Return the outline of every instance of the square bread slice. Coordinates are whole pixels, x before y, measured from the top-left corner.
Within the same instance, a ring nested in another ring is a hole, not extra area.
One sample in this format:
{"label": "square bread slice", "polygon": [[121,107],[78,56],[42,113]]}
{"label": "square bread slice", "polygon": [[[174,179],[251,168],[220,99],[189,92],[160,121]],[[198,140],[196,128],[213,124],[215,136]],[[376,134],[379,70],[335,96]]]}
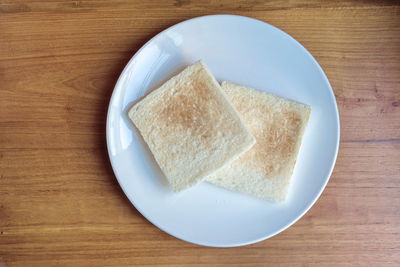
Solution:
{"label": "square bread slice", "polygon": [[130,109],[128,115],[143,137],[158,164],[175,191],[180,191],[189,187],[204,179],[208,175],[229,163],[248,150],[254,145],[255,140],[243,123],[238,113],[227,99],[220,86],[205,65],[200,61],[185,69],[180,73],[166,82],[159,88],[152,92]]}
{"label": "square bread slice", "polygon": [[209,176],[206,180],[215,184],[231,190],[250,194],[269,201],[278,202],[285,200],[287,191],[301,143],[303,133],[309,118],[311,110],[309,106],[257,90],[229,83],[223,81],[222,88],[235,108],[239,111],[243,120],[250,131],[256,139],[256,143],[252,148],[230,164],[226,166]]}

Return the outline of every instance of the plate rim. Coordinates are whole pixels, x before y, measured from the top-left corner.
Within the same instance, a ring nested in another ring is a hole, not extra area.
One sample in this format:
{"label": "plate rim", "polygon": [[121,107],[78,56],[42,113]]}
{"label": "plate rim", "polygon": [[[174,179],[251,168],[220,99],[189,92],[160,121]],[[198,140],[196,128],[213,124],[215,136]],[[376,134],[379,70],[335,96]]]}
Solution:
{"label": "plate rim", "polygon": [[[335,95],[332,87],[325,73],[317,61],[307,49],[298,41],[284,31],[264,21],[254,18],[245,16],[229,14],[214,14],[195,17],[177,23],[163,30],[152,37],[138,50],[133,55],[125,66],[116,82],[111,96],[108,105],[106,123],[106,139],[108,155],[114,175],[125,195],[131,203],[141,214],[144,217],[152,224],[166,233],[174,237],[183,241],[198,245],[210,247],[235,247],[244,246],[260,242],[268,239],[286,230],[300,220],[314,205],[320,197],[322,193],[325,189],[332,175],[337,159],[340,143],[340,115]],[[287,37],[291,42],[300,47],[316,66],[321,76],[330,89],[329,92],[331,100],[333,100],[335,117],[337,121],[337,135],[334,155],[328,174],[323,185],[314,199],[301,213],[288,223],[279,229],[269,234],[250,241],[229,243],[230,244],[217,244],[210,242],[196,242],[184,238],[172,233],[156,222],[150,219],[136,204],[134,199],[127,193],[127,189],[123,187],[121,180],[118,176],[113,158],[110,153],[111,153],[110,120],[111,107],[121,83],[126,73],[130,68],[137,56],[158,37],[168,31],[183,24],[190,23],[196,20],[206,19],[210,17],[231,17],[259,22],[278,31]]]}

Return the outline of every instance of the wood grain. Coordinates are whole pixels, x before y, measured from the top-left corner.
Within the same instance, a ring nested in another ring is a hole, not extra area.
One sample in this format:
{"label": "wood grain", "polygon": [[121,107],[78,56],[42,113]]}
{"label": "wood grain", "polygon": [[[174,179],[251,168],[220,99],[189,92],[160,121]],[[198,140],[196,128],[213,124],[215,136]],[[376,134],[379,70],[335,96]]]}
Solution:
{"label": "wood grain", "polygon": [[[400,7],[398,1],[238,1],[135,1],[122,0],[114,1],[15,1],[1,0],[0,5],[0,266],[115,266],[148,265],[185,266],[252,265],[321,266],[353,265],[368,266],[400,266]],[[196,16],[220,13],[238,14],[258,18],[279,27],[297,39],[314,55],[329,77],[339,104],[342,132],[338,161],[330,182],[315,206],[294,226],[269,240],[245,247],[221,249],[202,247],[183,242],[162,232],[141,216],[124,196],[111,170],[105,146],[105,122],[107,105],[118,75],[132,55],[153,35],[176,23]]]}

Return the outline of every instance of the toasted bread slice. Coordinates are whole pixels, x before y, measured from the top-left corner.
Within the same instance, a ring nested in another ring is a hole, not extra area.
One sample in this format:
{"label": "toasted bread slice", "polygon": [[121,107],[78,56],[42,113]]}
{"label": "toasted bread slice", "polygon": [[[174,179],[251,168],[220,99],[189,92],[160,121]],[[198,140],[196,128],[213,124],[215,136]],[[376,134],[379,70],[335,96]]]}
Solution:
{"label": "toasted bread slice", "polygon": [[232,104],[239,112],[247,127],[256,139],[256,143],[252,148],[230,164],[207,177],[208,181],[231,190],[250,194],[274,202],[284,201],[301,143],[304,130],[308,121],[311,110],[309,106],[257,90],[229,83],[223,82],[222,87]]}
{"label": "toasted bread slice", "polygon": [[129,117],[138,129],[148,145],[158,164],[175,191],[180,191],[189,187],[204,179],[208,175],[229,163],[251,148],[256,141],[247,129],[241,120],[240,116],[227,99],[220,86],[203,62],[198,62],[190,66],[158,88],[132,107],[128,113]]}

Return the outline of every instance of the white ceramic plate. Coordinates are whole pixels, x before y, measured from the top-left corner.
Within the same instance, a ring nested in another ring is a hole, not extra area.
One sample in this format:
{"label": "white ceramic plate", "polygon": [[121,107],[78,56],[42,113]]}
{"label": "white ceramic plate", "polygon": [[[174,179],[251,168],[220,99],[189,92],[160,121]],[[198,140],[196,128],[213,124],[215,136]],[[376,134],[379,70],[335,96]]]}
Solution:
{"label": "white ceramic plate", "polygon": [[[169,234],[186,241],[207,246],[225,247],[246,245],[266,239],[286,229],[300,218],[313,204],[318,198],[329,180],[337,156],[339,140],[339,115],[333,91],[323,71],[308,51],[286,33],[266,23],[251,18],[229,15],[215,15],[195,18],[178,24],[160,33],[143,46],[133,57],[123,71],[115,87],[109,106],[107,121],[107,142],[110,159],[116,176],[124,192],[136,208],[152,223]],[[204,182],[182,193],[173,193],[143,140],[127,118],[127,111],[133,102],[157,87],[184,67],[201,59],[206,63],[219,81],[226,80],[251,87],[305,103],[312,107],[312,114],[306,130],[292,179],[287,202],[279,204],[269,203],[250,196],[232,192]]]}

